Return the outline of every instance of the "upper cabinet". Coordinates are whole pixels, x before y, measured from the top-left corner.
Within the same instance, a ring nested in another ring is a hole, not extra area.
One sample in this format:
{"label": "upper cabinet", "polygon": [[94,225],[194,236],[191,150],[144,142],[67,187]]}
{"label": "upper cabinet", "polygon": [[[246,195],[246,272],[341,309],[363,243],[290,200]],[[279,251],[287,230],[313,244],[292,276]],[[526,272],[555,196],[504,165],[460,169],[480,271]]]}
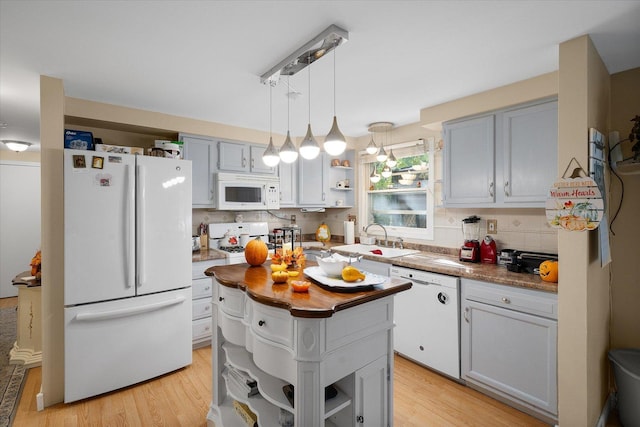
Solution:
{"label": "upper cabinet", "polygon": [[494,131],[495,115],[491,115],[467,120],[445,124],[444,183],[444,204],[466,204],[470,205],[494,202],[495,189],[494,166],[495,162],[494,149]]}
{"label": "upper cabinet", "polygon": [[276,167],[267,167],[262,160],[262,156],[267,146],[247,144],[249,143],[226,141],[218,141],[218,167],[220,171],[233,172],[258,173],[263,174],[276,174]]}
{"label": "upper cabinet", "polygon": [[278,173],[280,180],[280,207],[293,207],[297,206],[297,163],[288,163],[280,162],[278,166]]}
{"label": "upper cabinet", "polygon": [[217,152],[215,142],[213,139],[202,136],[180,134],[179,139],[183,142],[184,158],[192,161],[192,206],[195,208],[208,208],[213,207],[214,203],[213,196],[213,175],[216,171],[216,156]]}
{"label": "upper cabinet", "polygon": [[309,160],[303,158],[299,156],[297,161],[298,165],[298,205],[303,206],[324,207],[329,205],[328,197],[329,185],[327,156],[325,152],[321,152],[317,158]]}
{"label": "upper cabinet", "polygon": [[467,119],[463,119],[445,123],[443,127],[445,140],[443,198],[444,205],[450,207],[543,207],[550,187],[557,176],[557,101],[548,101],[533,103]]}
{"label": "upper cabinet", "polygon": [[[281,192],[281,207],[286,200],[286,206],[315,207],[327,207],[346,208],[354,206],[354,166],[355,156],[355,150],[347,150],[341,156],[331,157],[322,151],[316,159],[308,160],[299,157],[297,161],[291,165],[280,165]],[[297,200],[291,200],[290,194],[297,195]]]}
{"label": "upper cabinet", "polygon": [[503,115],[502,125],[503,155],[503,180],[502,190],[505,204],[514,204],[545,201],[549,190],[558,175],[557,168],[557,148],[558,120],[557,101],[506,111]]}

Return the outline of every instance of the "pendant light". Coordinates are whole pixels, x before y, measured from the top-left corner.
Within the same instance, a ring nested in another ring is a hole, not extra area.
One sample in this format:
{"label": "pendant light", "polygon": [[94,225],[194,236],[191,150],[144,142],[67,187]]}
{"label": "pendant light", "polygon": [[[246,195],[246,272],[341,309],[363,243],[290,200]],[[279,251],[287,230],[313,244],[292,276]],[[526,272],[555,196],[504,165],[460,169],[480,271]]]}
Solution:
{"label": "pendant light", "polygon": [[381,173],[382,177],[387,178],[388,178],[392,175],[392,171],[391,171],[390,167],[385,165]]}
{"label": "pendant light", "polygon": [[269,143],[263,155],[263,162],[266,166],[271,167],[275,167],[280,162],[280,158],[278,152],[273,143],[272,132],[272,94],[273,82],[269,81],[269,120],[270,134]]}
{"label": "pendant light", "polygon": [[378,152],[378,148],[374,141],[373,136],[372,134],[370,142],[366,148],[366,152],[371,155],[375,154]]}
{"label": "pendant light", "polygon": [[290,99],[291,95],[289,83],[287,80],[288,91],[287,96],[287,133],[285,141],[279,152],[280,159],[285,163],[292,163],[296,161],[298,156],[295,146],[292,141],[290,135],[289,117],[290,113]]}
{"label": "pendant light", "polygon": [[325,139],[324,148],[327,153],[332,156],[336,156],[342,154],[346,148],[346,140],[344,136],[340,131],[338,127],[336,115],[336,90],[335,53],[335,49],[333,52],[334,66],[333,80],[334,98],[334,110],[333,123],[331,128]]}
{"label": "pendant light", "polygon": [[376,160],[380,162],[384,162],[387,158],[387,154],[385,150],[383,145],[381,145],[381,146],[376,157]]}
{"label": "pendant light", "polygon": [[[300,145],[299,151],[301,156],[305,159],[311,160],[318,156],[320,151],[320,147],[313,135],[311,129],[310,123],[311,115],[311,95],[310,74],[311,64],[308,67],[308,110],[309,120],[306,134],[303,140]],[[311,63],[311,59],[309,57],[309,63]]]}
{"label": "pendant light", "polygon": [[386,165],[391,168],[395,167],[397,164],[397,160],[391,148],[390,150],[386,160]]}
{"label": "pendant light", "polygon": [[371,183],[375,183],[374,184],[380,181],[381,177],[377,173],[376,169],[374,167],[374,169],[369,177]]}

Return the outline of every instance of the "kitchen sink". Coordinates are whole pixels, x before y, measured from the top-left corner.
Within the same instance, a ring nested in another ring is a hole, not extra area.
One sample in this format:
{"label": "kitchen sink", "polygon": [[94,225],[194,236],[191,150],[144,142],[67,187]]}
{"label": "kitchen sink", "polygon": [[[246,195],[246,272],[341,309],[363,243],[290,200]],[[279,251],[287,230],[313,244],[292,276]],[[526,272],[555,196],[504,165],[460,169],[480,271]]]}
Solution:
{"label": "kitchen sink", "polygon": [[403,249],[387,247],[375,245],[354,244],[350,245],[337,246],[330,248],[335,251],[377,256],[384,258],[394,258],[418,253],[421,251],[410,249]]}
{"label": "kitchen sink", "polygon": [[439,254],[431,254],[419,253],[417,254],[409,254],[408,258],[417,262],[421,264],[435,264],[447,267],[464,268],[466,267],[465,264],[456,260],[451,257],[445,257]]}

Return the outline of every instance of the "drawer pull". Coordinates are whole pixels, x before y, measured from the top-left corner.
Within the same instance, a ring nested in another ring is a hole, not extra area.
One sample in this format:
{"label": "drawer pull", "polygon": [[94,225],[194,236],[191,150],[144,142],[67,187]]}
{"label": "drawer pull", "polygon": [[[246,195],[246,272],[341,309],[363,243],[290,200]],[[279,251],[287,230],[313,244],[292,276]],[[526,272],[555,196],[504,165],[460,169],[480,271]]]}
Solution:
{"label": "drawer pull", "polygon": [[206,306],[205,307],[205,311],[206,311],[210,310],[210,306],[208,305]]}
{"label": "drawer pull", "polygon": [[221,302],[224,301],[224,297],[219,297],[219,301]]}
{"label": "drawer pull", "polygon": [[205,331],[209,331],[210,329],[210,327],[208,326],[204,328]]}
{"label": "drawer pull", "polygon": [[264,320],[260,320],[258,323],[259,326],[261,326],[265,325],[266,322]]}
{"label": "drawer pull", "polygon": [[207,286],[203,289],[206,291],[210,290],[210,288],[211,287]]}
{"label": "drawer pull", "polygon": [[502,302],[503,302],[507,304],[510,304],[511,303],[510,299],[506,297],[503,297],[501,298]]}

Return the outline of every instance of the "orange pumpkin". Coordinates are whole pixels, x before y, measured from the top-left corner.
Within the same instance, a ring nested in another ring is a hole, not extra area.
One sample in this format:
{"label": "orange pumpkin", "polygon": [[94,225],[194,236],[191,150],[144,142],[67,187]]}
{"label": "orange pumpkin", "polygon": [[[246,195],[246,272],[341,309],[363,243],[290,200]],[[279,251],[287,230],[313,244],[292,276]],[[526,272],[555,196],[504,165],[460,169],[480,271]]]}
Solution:
{"label": "orange pumpkin", "polygon": [[268,254],[268,248],[265,242],[261,240],[259,236],[257,238],[249,241],[246,246],[244,252],[245,258],[248,264],[252,266],[257,266],[261,265],[266,261]]}
{"label": "orange pumpkin", "polygon": [[539,273],[542,280],[548,282],[554,282],[554,283],[558,282],[558,262],[556,261],[548,260],[541,263],[539,267]]}

